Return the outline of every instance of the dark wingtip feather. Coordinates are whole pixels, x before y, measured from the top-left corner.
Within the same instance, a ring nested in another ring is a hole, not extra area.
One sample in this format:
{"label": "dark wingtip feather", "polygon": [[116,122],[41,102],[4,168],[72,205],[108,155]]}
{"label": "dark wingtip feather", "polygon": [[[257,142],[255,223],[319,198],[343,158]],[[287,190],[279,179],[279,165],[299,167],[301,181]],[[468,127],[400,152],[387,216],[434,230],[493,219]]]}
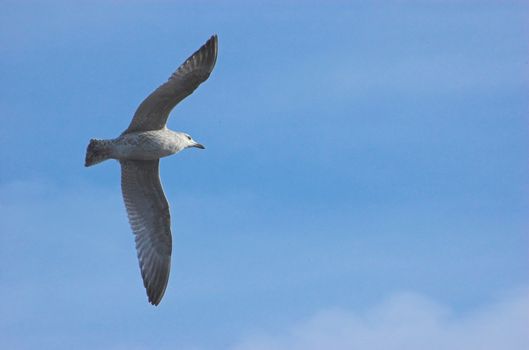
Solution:
{"label": "dark wingtip feather", "polygon": [[211,72],[213,69],[215,65],[217,57],[218,51],[218,39],[217,34],[213,34],[210,38],[203,46],[204,49],[205,47],[207,51],[209,55],[208,55],[207,59],[212,61],[210,63],[211,67],[209,71]]}
{"label": "dark wingtip feather", "polygon": [[213,43],[216,47],[216,45],[218,42],[218,38],[217,34],[214,34],[210,36],[210,37],[204,45],[204,46],[208,46],[206,45]]}
{"label": "dark wingtip feather", "polygon": [[158,306],[161,301],[161,296],[154,295],[152,295],[156,293],[152,292],[151,293],[150,295],[148,291],[148,299],[149,303],[153,305],[154,306]]}
{"label": "dark wingtip feather", "polygon": [[[149,266],[143,265],[142,271],[142,275],[148,298],[149,303],[156,306],[160,303],[165,293],[168,283],[169,276],[170,270],[170,261],[163,263],[159,262],[155,264],[152,258],[150,260],[152,264]],[[149,273],[147,273],[147,269],[149,269]],[[156,265],[159,268],[155,268]]]}
{"label": "dark wingtip feather", "polygon": [[162,299],[165,291],[165,289],[164,288],[161,292],[154,287],[147,289],[148,301],[154,306],[158,306]]}

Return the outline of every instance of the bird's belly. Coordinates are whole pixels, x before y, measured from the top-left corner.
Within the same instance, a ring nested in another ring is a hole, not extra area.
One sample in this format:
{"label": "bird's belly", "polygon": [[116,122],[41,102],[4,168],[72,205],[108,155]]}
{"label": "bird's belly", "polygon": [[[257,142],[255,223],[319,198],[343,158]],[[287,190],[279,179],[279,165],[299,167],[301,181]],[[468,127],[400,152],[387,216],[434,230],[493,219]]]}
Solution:
{"label": "bird's belly", "polygon": [[113,150],[112,152],[113,158],[119,159],[140,160],[153,160],[168,156],[177,152],[178,151],[171,139],[159,134],[155,132],[141,132],[143,133],[127,134],[122,136],[114,140]]}

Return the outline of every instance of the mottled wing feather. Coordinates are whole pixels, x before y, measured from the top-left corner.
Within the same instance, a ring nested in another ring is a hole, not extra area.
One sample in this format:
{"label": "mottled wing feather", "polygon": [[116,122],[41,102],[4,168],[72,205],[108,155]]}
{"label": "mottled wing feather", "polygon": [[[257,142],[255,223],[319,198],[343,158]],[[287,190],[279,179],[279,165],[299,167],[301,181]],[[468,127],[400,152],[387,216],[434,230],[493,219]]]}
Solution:
{"label": "mottled wing feather", "polygon": [[121,183],[123,196],[130,224],[135,237],[137,253],[142,276],[149,300],[154,305],[158,305],[164,294],[168,282],[172,247],[169,206],[160,183],[159,172],[159,160],[143,161],[121,160]]}
{"label": "mottled wing feather", "polygon": [[160,86],[143,101],[138,108],[128,128],[123,134],[134,132],[156,130],[162,129],[166,124],[170,111],[181,101],[190,94],[203,82],[207,79],[214,68],[217,56],[217,36],[214,35],[198,50],[185,61],[172,75],[167,82]]}

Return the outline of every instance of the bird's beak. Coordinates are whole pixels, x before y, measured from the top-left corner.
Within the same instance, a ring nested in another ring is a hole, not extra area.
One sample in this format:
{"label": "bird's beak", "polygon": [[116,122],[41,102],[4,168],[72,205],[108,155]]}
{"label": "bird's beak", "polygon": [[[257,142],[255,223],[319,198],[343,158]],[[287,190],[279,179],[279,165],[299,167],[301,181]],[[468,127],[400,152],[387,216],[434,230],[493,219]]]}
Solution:
{"label": "bird's beak", "polygon": [[206,149],[205,148],[202,144],[198,143],[196,143],[191,146],[192,147],[198,148],[202,149]]}

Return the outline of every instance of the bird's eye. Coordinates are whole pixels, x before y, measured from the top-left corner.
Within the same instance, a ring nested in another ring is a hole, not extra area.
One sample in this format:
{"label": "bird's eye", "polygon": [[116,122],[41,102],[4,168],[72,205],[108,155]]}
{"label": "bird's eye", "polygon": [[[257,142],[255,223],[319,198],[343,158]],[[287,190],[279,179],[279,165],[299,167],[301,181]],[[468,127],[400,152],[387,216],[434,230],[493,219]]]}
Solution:
{"label": "bird's eye", "polygon": [[188,140],[191,140],[191,137],[188,135],[186,135]]}

